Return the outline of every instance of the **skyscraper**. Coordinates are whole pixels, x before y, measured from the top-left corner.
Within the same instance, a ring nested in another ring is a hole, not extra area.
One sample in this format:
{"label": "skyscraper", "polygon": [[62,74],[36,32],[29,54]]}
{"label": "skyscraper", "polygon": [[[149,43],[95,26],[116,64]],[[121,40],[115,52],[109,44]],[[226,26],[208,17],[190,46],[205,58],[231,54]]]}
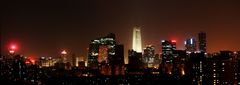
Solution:
{"label": "skyscraper", "polygon": [[133,36],[132,49],[137,52],[142,52],[142,45],[141,36],[141,32],[140,27],[134,27],[133,30]]}
{"label": "skyscraper", "polygon": [[115,39],[115,34],[110,33],[110,35],[109,33],[106,37],[102,37],[91,41],[91,44],[89,45],[88,60],[88,66],[92,68],[97,69],[99,66],[99,62],[101,65],[105,64],[103,65],[107,64],[105,65],[109,64],[109,59],[115,55],[115,48],[116,44]]}
{"label": "skyscraper", "polygon": [[162,69],[164,73],[172,74],[172,70],[174,57],[173,52],[174,51],[176,50],[176,40],[162,40]]}
{"label": "skyscraper", "polygon": [[199,42],[199,51],[204,52],[206,52],[206,33],[205,32],[201,32],[198,34]]}
{"label": "skyscraper", "polygon": [[193,38],[189,38],[191,39],[187,39],[184,44],[185,44],[186,50],[188,52],[192,52],[196,51],[196,40]]}
{"label": "skyscraper", "polygon": [[173,51],[176,50],[176,41],[174,40],[162,40],[162,51],[163,63],[166,64],[170,63],[171,64],[173,60]]}

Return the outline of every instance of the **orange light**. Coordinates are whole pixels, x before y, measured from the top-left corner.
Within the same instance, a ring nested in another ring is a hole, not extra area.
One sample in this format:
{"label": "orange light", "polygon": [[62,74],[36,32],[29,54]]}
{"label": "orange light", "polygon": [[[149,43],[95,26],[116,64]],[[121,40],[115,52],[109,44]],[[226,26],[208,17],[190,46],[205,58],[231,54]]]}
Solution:
{"label": "orange light", "polygon": [[34,59],[30,59],[30,62],[33,64],[35,64],[35,60]]}

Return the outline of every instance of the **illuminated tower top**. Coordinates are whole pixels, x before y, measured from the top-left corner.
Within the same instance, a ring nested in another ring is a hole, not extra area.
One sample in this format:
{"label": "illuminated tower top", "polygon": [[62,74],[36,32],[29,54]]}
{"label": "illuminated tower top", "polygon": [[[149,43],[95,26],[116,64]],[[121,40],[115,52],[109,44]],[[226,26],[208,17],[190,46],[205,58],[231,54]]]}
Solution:
{"label": "illuminated tower top", "polygon": [[141,32],[140,27],[134,27],[133,30],[133,36],[132,49],[137,52],[142,52],[142,45],[141,36]]}

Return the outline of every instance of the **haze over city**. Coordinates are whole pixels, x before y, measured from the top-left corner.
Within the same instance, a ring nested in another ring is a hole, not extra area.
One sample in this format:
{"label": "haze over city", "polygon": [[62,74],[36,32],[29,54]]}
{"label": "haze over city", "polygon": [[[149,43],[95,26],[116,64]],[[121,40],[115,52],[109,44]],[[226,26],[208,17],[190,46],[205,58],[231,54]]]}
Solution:
{"label": "haze over city", "polygon": [[10,44],[15,44],[19,47],[18,52],[28,56],[38,57],[45,56],[52,56],[56,57],[60,55],[61,50],[65,49],[79,56],[87,56],[87,49],[91,40],[100,36],[104,36],[109,33],[115,33],[118,42],[124,44],[125,53],[125,57],[128,49],[131,49],[132,37],[132,30],[136,25],[141,27],[143,47],[150,43],[155,46],[157,52],[161,52],[161,40],[166,39],[173,39],[177,40],[177,49],[184,49],[184,41],[186,38],[197,37],[198,32],[203,31],[207,33],[207,52],[215,52],[221,50],[230,50],[234,51],[239,50],[240,46],[239,30],[240,26],[239,24],[240,20],[240,6],[238,1],[213,1],[205,0],[197,1],[187,0],[183,1],[175,0],[160,1],[158,0],[151,1],[143,0],[121,1],[89,1],[85,0],[81,1],[73,1],[55,0],[51,1],[47,0],[35,1],[28,0],[22,1],[6,2],[3,6],[3,11],[1,17],[1,54],[6,54],[8,50],[7,49]]}

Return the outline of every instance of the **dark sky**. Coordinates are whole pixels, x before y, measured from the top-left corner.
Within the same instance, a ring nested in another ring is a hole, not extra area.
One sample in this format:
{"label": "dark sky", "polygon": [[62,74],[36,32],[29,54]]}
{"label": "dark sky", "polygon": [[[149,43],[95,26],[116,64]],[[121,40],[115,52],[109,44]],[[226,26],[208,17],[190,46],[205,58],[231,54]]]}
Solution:
{"label": "dark sky", "polygon": [[7,47],[10,43],[14,43],[18,45],[18,50],[19,52],[28,56],[57,56],[62,49],[65,49],[80,56],[87,56],[86,49],[90,41],[91,40],[101,36],[104,36],[111,32],[116,33],[118,42],[125,45],[125,52],[131,47],[132,29],[135,26],[142,26],[142,32],[143,48],[147,44],[154,44],[158,53],[160,50],[160,41],[163,39],[177,39],[177,49],[184,49],[183,43],[185,38],[195,37],[199,31],[205,31],[207,34],[207,49],[209,52],[213,52],[221,50],[240,50],[240,2],[237,0],[233,1],[229,0],[95,0],[49,0],[20,0],[12,1],[8,0],[8,2],[1,3],[2,8],[1,15],[1,53],[5,53]]}

